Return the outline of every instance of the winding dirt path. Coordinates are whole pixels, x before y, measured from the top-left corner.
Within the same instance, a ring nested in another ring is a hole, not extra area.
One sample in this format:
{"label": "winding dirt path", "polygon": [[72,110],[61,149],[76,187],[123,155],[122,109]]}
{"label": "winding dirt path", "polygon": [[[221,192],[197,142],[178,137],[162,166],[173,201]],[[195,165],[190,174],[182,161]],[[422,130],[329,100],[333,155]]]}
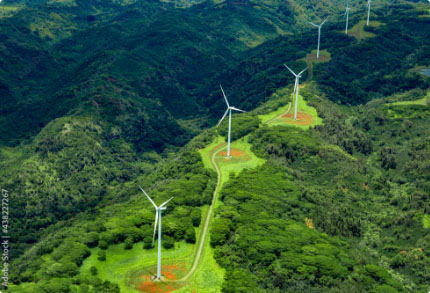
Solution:
{"label": "winding dirt path", "polygon": [[[184,282],[188,280],[196,271],[201,259],[206,242],[213,211],[218,195],[219,190],[221,183],[221,173],[219,168],[215,160],[216,155],[224,148],[219,147],[219,149],[212,154],[211,158],[211,162],[215,169],[217,174],[217,183],[213,195],[212,201],[207,213],[205,221],[199,240],[198,249],[196,255],[195,255],[193,264],[191,268],[185,276],[180,279],[174,280],[165,280],[165,282]],[[267,125],[279,119],[284,115],[290,111],[292,103],[290,101],[288,109],[285,112],[274,118],[266,122]],[[226,145],[225,142],[222,146]]]}
{"label": "winding dirt path", "polygon": [[[170,280],[176,282],[180,282],[187,281],[193,274],[196,270],[201,259],[203,250],[205,246],[210,223],[212,216],[213,209],[216,202],[221,182],[221,173],[219,168],[215,161],[216,156],[223,148],[221,147],[220,149],[214,152],[211,158],[211,162],[216,170],[217,174],[217,182],[216,187],[214,191],[212,201],[209,207],[203,228],[200,235],[199,244],[197,252],[195,256],[193,265],[187,274],[183,278],[176,280]],[[226,144],[225,142],[223,146]]]}

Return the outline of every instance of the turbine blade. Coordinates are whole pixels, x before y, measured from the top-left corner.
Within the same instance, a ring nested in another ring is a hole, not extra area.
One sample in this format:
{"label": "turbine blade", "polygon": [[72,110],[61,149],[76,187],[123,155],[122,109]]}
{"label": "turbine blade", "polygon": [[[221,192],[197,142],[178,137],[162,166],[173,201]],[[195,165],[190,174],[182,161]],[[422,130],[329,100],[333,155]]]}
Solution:
{"label": "turbine blade", "polygon": [[158,209],[156,212],[155,223],[153,235],[153,240],[152,244],[154,247],[155,239],[155,235],[157,227],[158,221]]}
{"label": "turbine blade", "polygon": [[233,107],[230,107],[230,109],[237,111],[244,112],[245,114],[246,111]]}
{"label": "turbine blade", "polygon": [[316,27],[320,27],[319,26],[313,23],[308,21],[308,23]]}
{"label": "turbine blade", "polygon": [[139,187],[149,200],[154,206],[157,210],[157,207],[153,201],[143,189],[139,184]]}
{"label": "turbine blade", "polygon": [[321,26],[329,19],[327,18],[319,25]]}
{"label": "turbine blade", "polygon": [[284,64],[284,65],[293,75],[297,77],[297,76],[288,66]]}
{"label": "turbine blade", "polygon": [[164,207],[168,202],[174,198],[175,197],[171,197],[170,199],[165,202],[161,205],[160,204],[160,208]]}
{"label": "turbine blade", "polygon": [[220,86],[222,92],[227,105],[229,108],[229,104],[226,96],[221,85]]}
{"label": "turbine blade", "polygon": [[305,69],[301,71],[298,75],[299,76],[309,68],[307,66]]}
{"label": "turbine blade", "polygon": [[218,127],[224,119],[228,113],[229,109],[230,108],[228,108],[223,116],[219,122],[216,127]]}

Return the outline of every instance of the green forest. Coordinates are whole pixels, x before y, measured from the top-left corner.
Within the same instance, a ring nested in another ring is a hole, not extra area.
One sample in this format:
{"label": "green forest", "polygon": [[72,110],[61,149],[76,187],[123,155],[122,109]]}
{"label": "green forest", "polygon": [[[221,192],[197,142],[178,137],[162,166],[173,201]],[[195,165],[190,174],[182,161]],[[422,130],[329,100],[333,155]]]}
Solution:
{"label": "green forest", "polygon": [[[0,189],[9,193],[7,206],[3,199],[3,235],[10,238],[0,266],[8,266],[7,278],[0,287],[8,292],[64,293],[129,292],[376,292],[428,292],[430,288],[430,77],[430,10],[427,2],[373,0],[368,27],[366,1],[350,0],[349,34],[345,34],[345,1],[207,0],[114,0],[110,1],[4,0],[0,4]],[[153,244],[155,210],[138,186],[140,185],[158,205],[173,197],[162,213],[162,281],[153,281],[157,263],[157,239]],[[229,103],[247,113],[233,112],[231,127],[231,158],[227,158],[228,117],[216,127],[226,108],[219,84],[224,87]],[[297,121],[293,119],[295,104],[294,77],[282,64],[296,71],[309,67],[300,80]],[[329,18],[322,30],[320,59],[316,58],[318,30],[308,24]],[[6,206],[8,229],[4,227]]]}

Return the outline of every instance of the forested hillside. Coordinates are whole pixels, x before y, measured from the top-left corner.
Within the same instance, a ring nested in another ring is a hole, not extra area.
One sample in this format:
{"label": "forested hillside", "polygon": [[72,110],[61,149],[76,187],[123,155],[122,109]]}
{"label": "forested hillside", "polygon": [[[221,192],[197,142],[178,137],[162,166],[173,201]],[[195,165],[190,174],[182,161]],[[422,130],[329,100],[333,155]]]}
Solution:
{"label": "forested hillside", "polygon": [[[296,291],[319,292],[328,290],[332,292],[382,292],[425,291],[428,285],[424,281],[428,276],[428,271],[420,269],[429,265],[428,228],[429,203],[428,198],[428,158],[423,159],[428,150],[428,130],[424,125],[429,122],[429,96],[425,92],[415,91],[373,102],[354,113],[347,121],[344,113],[332,104],[320,101],[313,90],[303,94],[317,106],[319,115],[324,117],[324,124],[309,131],[301,131],[294,127],[281,126],[259,129],[251,135],[250,141],[256,154],[269,160],[262,168],[237,174],[225,187],[222,193],[223,205],[218,211],[215,223],[228,228],[214,231],[221,233],[212,244],[217,247],[215,257],[228,271],[223,288],[224,292],[237,292],[233,288],[242,287],[252,291],[257,285],[264,292],[291,290]],[[427,104],[416,105],[400,102],[415,99],[427,100]]]}
{"label": "forested hillside", "polygon": [[[345,34],[344,1],[279,1],[273,0],[217,1],[159,0],[143,1],[22,1],[3,0],[0,4],[0,187],[10,192],[10,292],[166,292],[161,290],[194,292],[427,292],[430,275],[430,139],[430,80],[429,71],[430,15],[425,3],[374,1],[370,26],[365,26],[365,2],[351,1],[350,33]],[[137,186],[141,185],[158,204],[174,196],[163,216],[163,251],[167,281],[159,285],[141,280],[153,272],[157,254],[152,245],[154,210]],[[225,158],[228,121],[214,127],[227,108],[219,88],[221,83],[231,104],[249,112],[232,114],[232,159]],[[309,67],[300,80],[299,120],[292,120],[295,101],[292,96],[294,77],[282,64],[296,71]],[[329,17],[322,30],[321,59],[316,58],[317,30],[306,21],[320,21]]]}

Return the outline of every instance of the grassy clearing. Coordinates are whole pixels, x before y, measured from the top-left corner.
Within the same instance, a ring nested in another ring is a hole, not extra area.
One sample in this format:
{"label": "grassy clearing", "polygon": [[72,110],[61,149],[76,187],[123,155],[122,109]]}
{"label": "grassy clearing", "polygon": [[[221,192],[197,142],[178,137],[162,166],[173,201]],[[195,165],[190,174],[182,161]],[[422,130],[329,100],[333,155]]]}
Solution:
{"label": "grassy clearing", "polygon": [[[156,264],[157,258],[157,242],[154,248],[147,250],[143,250],[143,242],[139,242],[134,244],[133,248],[129,250],[124,250],[124,244],[112,245],[106,250],[106,261],[99,261],[96,256],[100,248],[93,248],[91,251],[91,256],[86,259],[81,267],[80,272],[83,275],[91,275],[90,270],[92,266],[96,267],[98,271],[98,277],[103,280],[108,280],[118,284],[122,292],[140,292],[126,285],[131,281],[130,276],[137,271],[143,270]],[[194,247],[194,245],[183,242],[175,243],[175,248],[166,250],[163,247],[162,251],[163,265],[173,264],[180,262],[185,262],[187,268],[191,267],[191,263]]]}
{"label": "grassy clearing", "polygon": [[426,229],[430,229],[430,215],[424,215],[422,219],[422,223],[424,228]]}
{"label": "grassy clearing", "polygon": [[[80,269],[81,275],[89,275],[91,266],[97,267],[98,272],[98,277],[103,280],[107,280],[116,283],[120,286],[121,292],[141,292],[133,287],[140,275],[148,275],[148,270],[154,273],[157,260],[157,241],[154,248],[147,250],[143,249],[143,242],[134,243],[132,250],[124,250],[124,244],[112,245],[106,250],[106,261],[99,261],[96,254],[101,250],[98,248],[91,249],[91,256],[86,259]],[[162,265],[183,265],[185,268],[184,274],[191,268],[196,254],[196,245],[190,244],[183,241],[175,244],[175,249],[167,249],[162,248]],[[220,275],[216,284],[220,286],[218,283],[222,284],[223,276],[223,272],[213,259],[205,260],[206,255],[201,262],[205,264],[199,272],[195,274],[213,274]],[[198,287],[201,282],[193,276],[187,284],[176,292],[191,292],[191,288]],[[203,221],[196,231],[197,244],[199,243]],[[202,208],[202,219],[205,219],[208,211],[208,205]],[[210,258],[212,252],[207,252]],[[178,279],[184,276],[177,275]]]}
{"label": "grassy clearing", "polygon": [[270,113],[258,116],[260,120],[261,120],[263,124],[269,123],[270,125],[271,121],[272,121],[284,114],[287,113],[291,106],[290,103],[289,104],[279,107],[278,109]]}
{"label": "grassy clearing", "polygon": [[[374,37],[376,36],[375,34],[368,32],[365,31],[364,28],[365,27],[367,22],[366,20],[363,20],[358,23],[348,30],[348,36],[356,37],[355,38],[359,41],[363,39]],[[377,21],[369,21],[369,26],[377,28],[378,27],[382,25],[382,23]]]}
{"label": "grassy clearing", "polygon": [[[274,120],[269,124],[270,126],[277,125],[286,125],[284,124],[294,125],[304,129],[308,129],[311,126],[319,125],[323,123],[322,118],[318,117],[316,109],[308,105],[301,95],[299,93],[298,100],[298,120],[294,121],[292,117],[289,117],[293,115],[294,111],[294,104],[288,113],[287,112],[288,117],[287,117],[282,116],[278,119]],[[299,116],[303,116],[306,121],[301,121]]]}
{"label": "grassy clearing", "polygon": [[430,103],[430,95],[428,94],[427,96],[421,99],[413,101],[403,101],[391,103],[387,104],[387,106],[391,105],[392,106],[399,106],[416,105],[429,105]]}
{"label": "grassy clearing", "polygon": [[[246,136],[237,141],[231,142],[231,149],[240,150],[247,155],[237,157],[233,156],[233,157],[229,159],[222,155],[216,154],[215,161],[218,166],[220,170],[221,176],[221,187],[228,179],[230,174],[234,173],[238,173],[247,168],[254,168],[264,163],[264,160],[254,155],[251,150],[251,146],[248,142],[248,137]],[[204,149],[200,151],[203,159],[203,162],[206,168],[210,168],[214,170],[211,160],[212,157],[215,152],[225,152],[227,149],[227,145],[223,137],[218,136],[214,141]]]}
{"label": "grassy clearing", "polygon": [[284,88],[277,89],[275,93],[273,93],[268,101],[257,109],[253,111],[257,114],[262,123],[265,124],[281,115],[286,112],[291,102],[291,87],[282,87]]}

